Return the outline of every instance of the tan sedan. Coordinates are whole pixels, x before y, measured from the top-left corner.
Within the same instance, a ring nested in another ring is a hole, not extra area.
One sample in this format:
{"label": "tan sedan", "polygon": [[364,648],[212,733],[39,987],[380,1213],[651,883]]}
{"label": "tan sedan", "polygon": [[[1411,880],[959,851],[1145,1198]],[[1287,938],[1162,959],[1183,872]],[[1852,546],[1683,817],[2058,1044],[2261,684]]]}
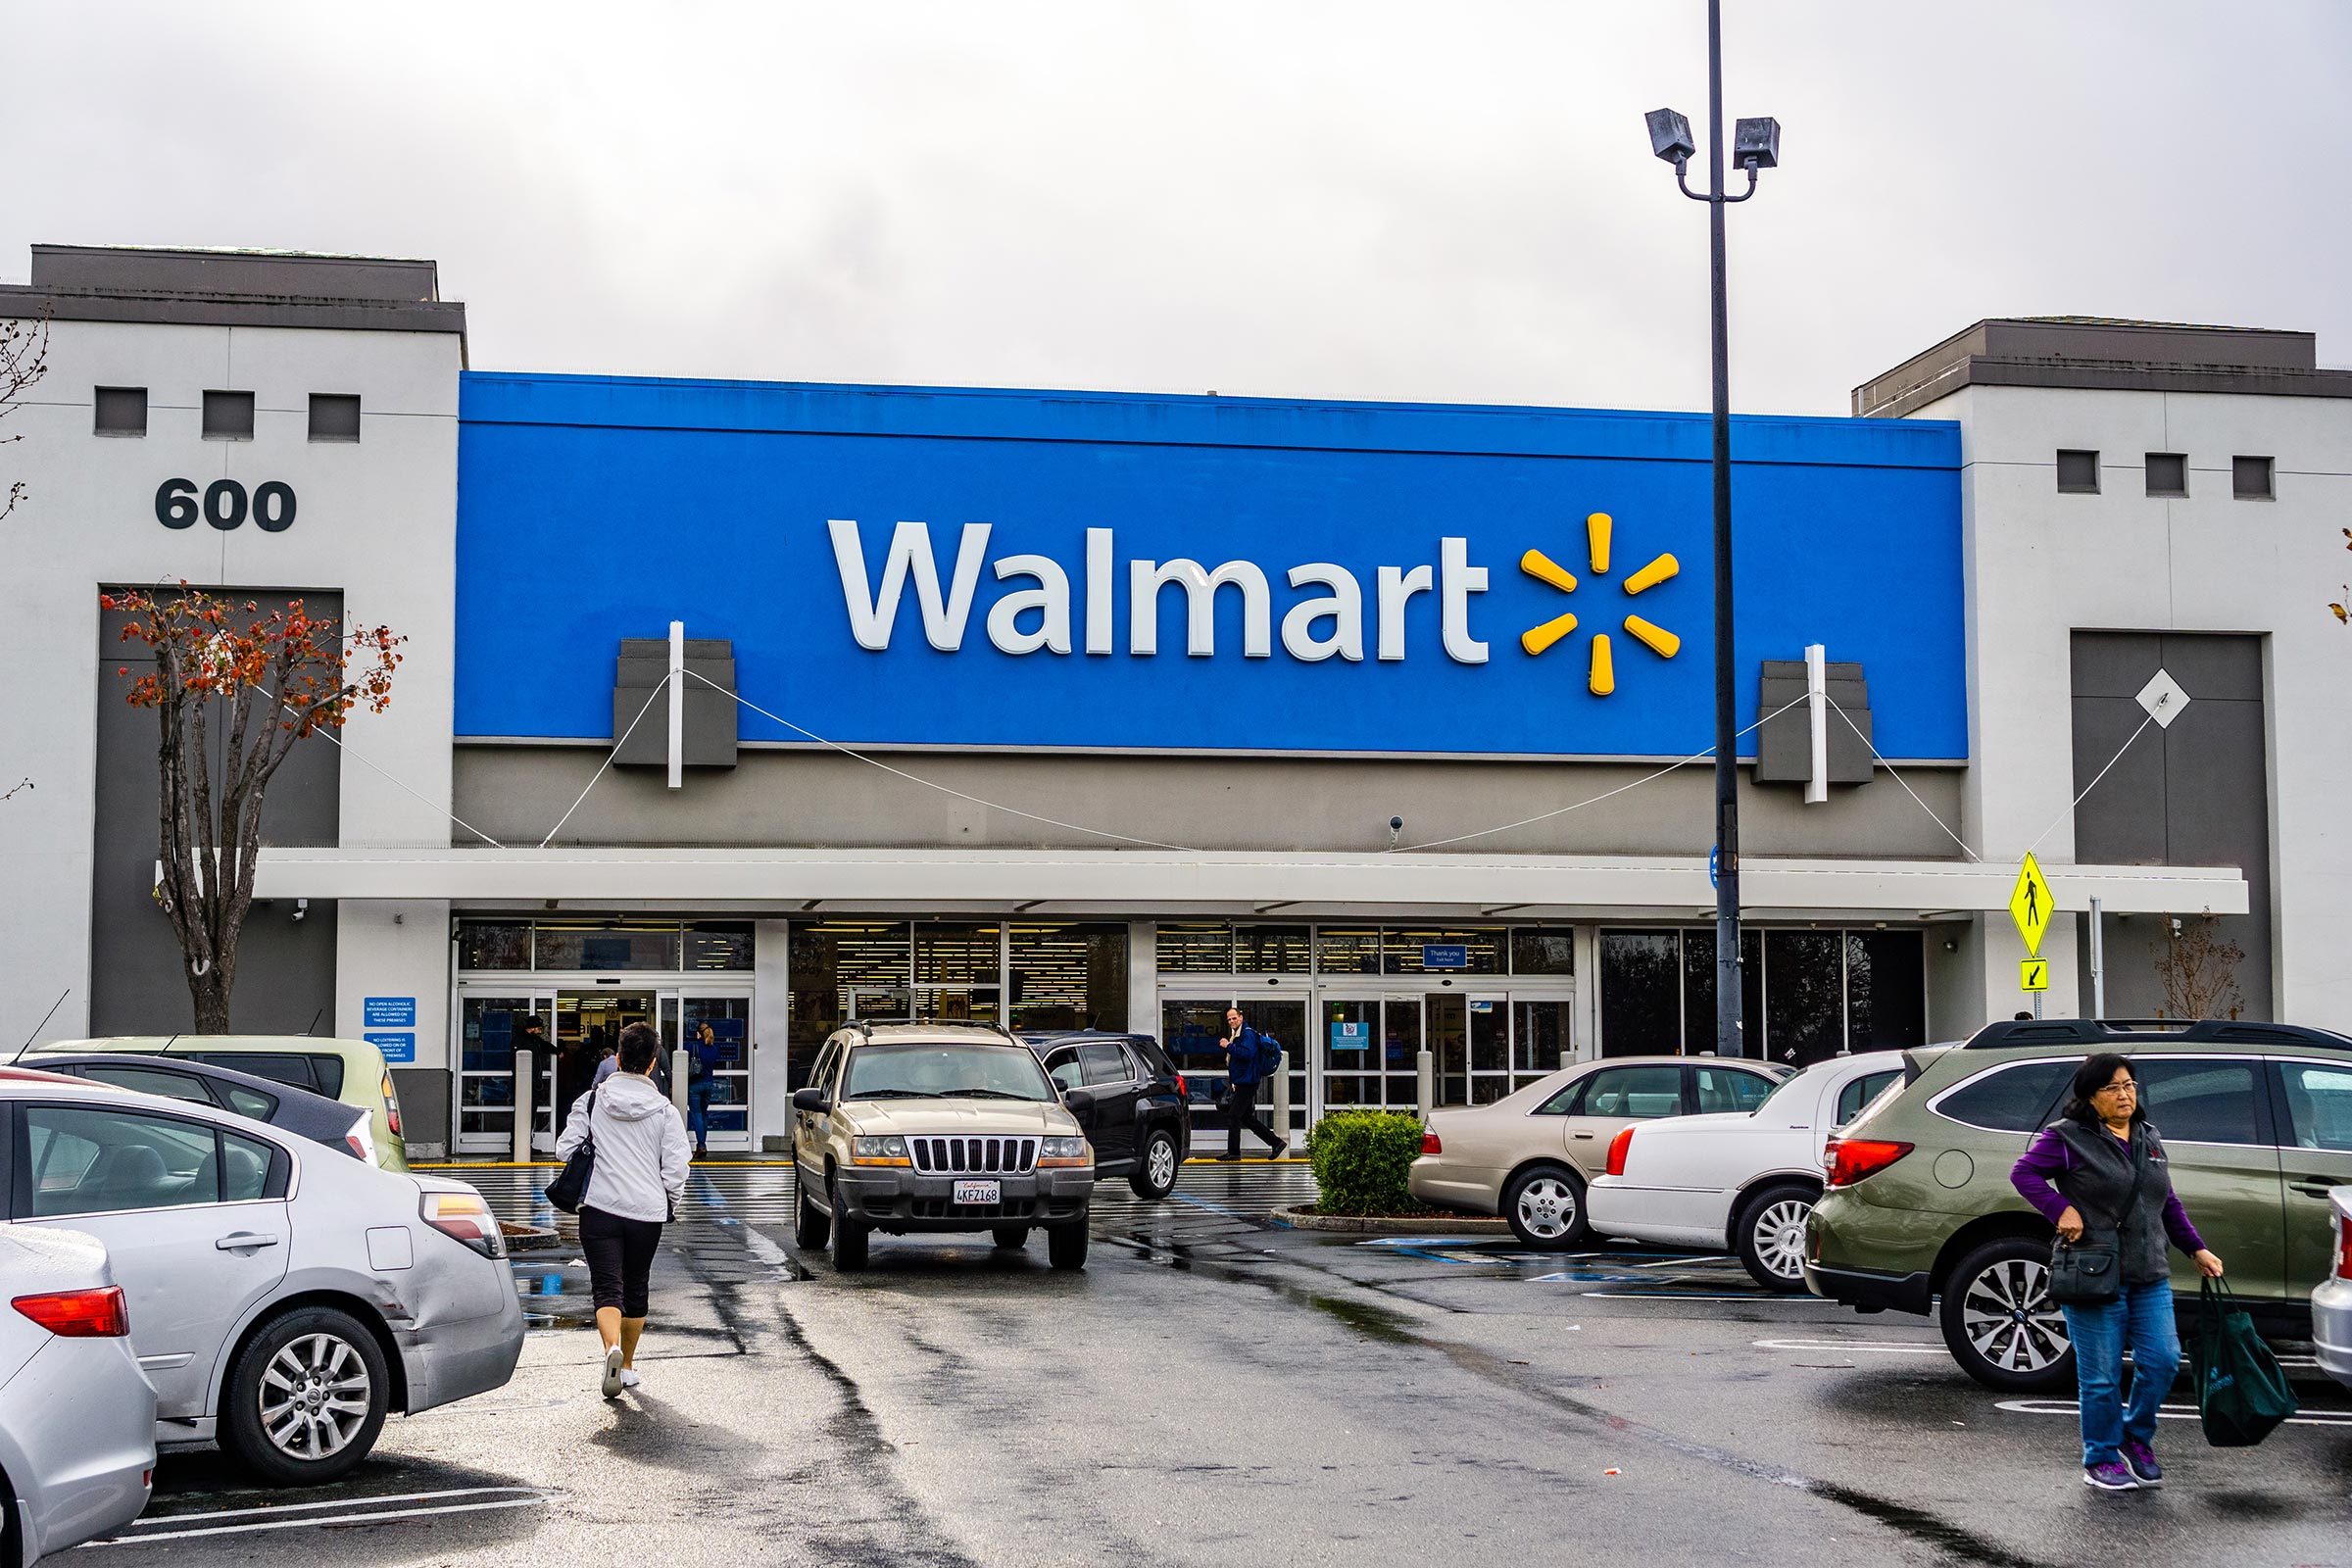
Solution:
{"label": "tan sedan", "polygon": [[1586,1063],[1560,1071],[1488,1105],[1432,1111],[1422,1152],[1409,1169],[1409,1191],[1421,1202],[1503,1216],[1522,1244],[1557,1250],[1579,1245],[1588,1235],[1584,1191],[1589,1180],[1603,1173],[1610,1142],[1619,1131],[1639,1121],[1687,1114],[1752,1110],[1789,1070],[1769,1062],[1722,1060],[1711,1056],[1624,1056]]}

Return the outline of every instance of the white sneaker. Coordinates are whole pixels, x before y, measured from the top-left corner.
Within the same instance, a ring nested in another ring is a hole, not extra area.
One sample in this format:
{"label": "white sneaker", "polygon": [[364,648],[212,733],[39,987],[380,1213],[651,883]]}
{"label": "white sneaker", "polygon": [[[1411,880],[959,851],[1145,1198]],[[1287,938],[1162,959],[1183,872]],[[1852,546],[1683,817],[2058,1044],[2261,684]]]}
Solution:
{"label": "white sneaker", "polygon": [[620,1374],[620,1384],[623,1389],[628,1389],[638,1387],[641,1381],[639,1375],[632,1369],[624,1368]]}
{"label": "white sneaker", "polygon": [[615,1397],[623,1387],[622,1350],[615,1346],[607,1350],[604,1356],[602,1378],[602,1396],[609,1399]]}

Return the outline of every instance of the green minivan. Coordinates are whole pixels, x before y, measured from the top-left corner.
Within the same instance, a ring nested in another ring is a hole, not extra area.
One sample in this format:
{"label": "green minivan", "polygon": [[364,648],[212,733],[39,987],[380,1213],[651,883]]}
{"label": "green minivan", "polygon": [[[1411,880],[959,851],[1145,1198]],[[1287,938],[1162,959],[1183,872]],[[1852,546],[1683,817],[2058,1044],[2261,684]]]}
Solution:
{"label": "green minivan", "polygon": [[[2200,1234],[2229,1266],[2229,1283],[2268,1332],[2307,1337],[2310,1292],[2332,1271],[2336,1250],[2328,1189],[2352,1181],[2352,1038],[2316,1028],[2260,1022],[2040,1019],[1993,1022],[1966,1043],[1906,1052],[1904,1075],[1831,1142],[1823,1155],[1828,1188],[1808,1218],[1806,1283],[1814,1294],[1871,1313],[1891,1309],[1937,1317],[1949,1350],[1976,1381],[2005,1393],[2071,1387],[2074,1366],[2062,1313],[2046,1293],[2052,1229],[2011,1187],[2010,1169],[2039,1129],[2056,1119],[2075,1068],[2086,1054],[2115,1051],[2132,1059],[2144,1109],[2166,1143],[2174,1186]],[[2183,1303],[2197,1300],[2194,1265],[2175,1253],[2175,1289]]]}

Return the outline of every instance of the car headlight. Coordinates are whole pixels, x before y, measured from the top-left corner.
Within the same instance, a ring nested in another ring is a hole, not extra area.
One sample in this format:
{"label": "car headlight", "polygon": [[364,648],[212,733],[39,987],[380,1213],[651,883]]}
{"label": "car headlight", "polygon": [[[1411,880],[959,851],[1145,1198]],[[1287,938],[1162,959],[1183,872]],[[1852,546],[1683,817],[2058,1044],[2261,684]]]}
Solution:
{"label": "car headlight", "polygon": [[1093,1161],[1091,1148],[1084,1137],[1048,1137],[1041,1140],[1038,1163],[1040,1167],[1074,1167],[1091,1165]]}
{"label": "car headlight", "polygon": [[905,1138],[898,1135],[854,1138],[852,1142],[852,1164],[910,1166]]}

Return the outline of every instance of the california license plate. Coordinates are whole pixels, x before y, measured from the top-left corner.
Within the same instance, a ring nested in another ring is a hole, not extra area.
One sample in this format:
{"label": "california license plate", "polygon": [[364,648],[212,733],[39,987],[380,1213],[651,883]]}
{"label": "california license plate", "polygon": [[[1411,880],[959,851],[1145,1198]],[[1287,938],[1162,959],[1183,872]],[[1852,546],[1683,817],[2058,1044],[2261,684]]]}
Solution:
{"label": "california license plate", "polygon": [[995,1180],[960,1180],[954,1182],[953,1200],[958,1204],[997,1204],[1001,1202],[1002,1183]]}

